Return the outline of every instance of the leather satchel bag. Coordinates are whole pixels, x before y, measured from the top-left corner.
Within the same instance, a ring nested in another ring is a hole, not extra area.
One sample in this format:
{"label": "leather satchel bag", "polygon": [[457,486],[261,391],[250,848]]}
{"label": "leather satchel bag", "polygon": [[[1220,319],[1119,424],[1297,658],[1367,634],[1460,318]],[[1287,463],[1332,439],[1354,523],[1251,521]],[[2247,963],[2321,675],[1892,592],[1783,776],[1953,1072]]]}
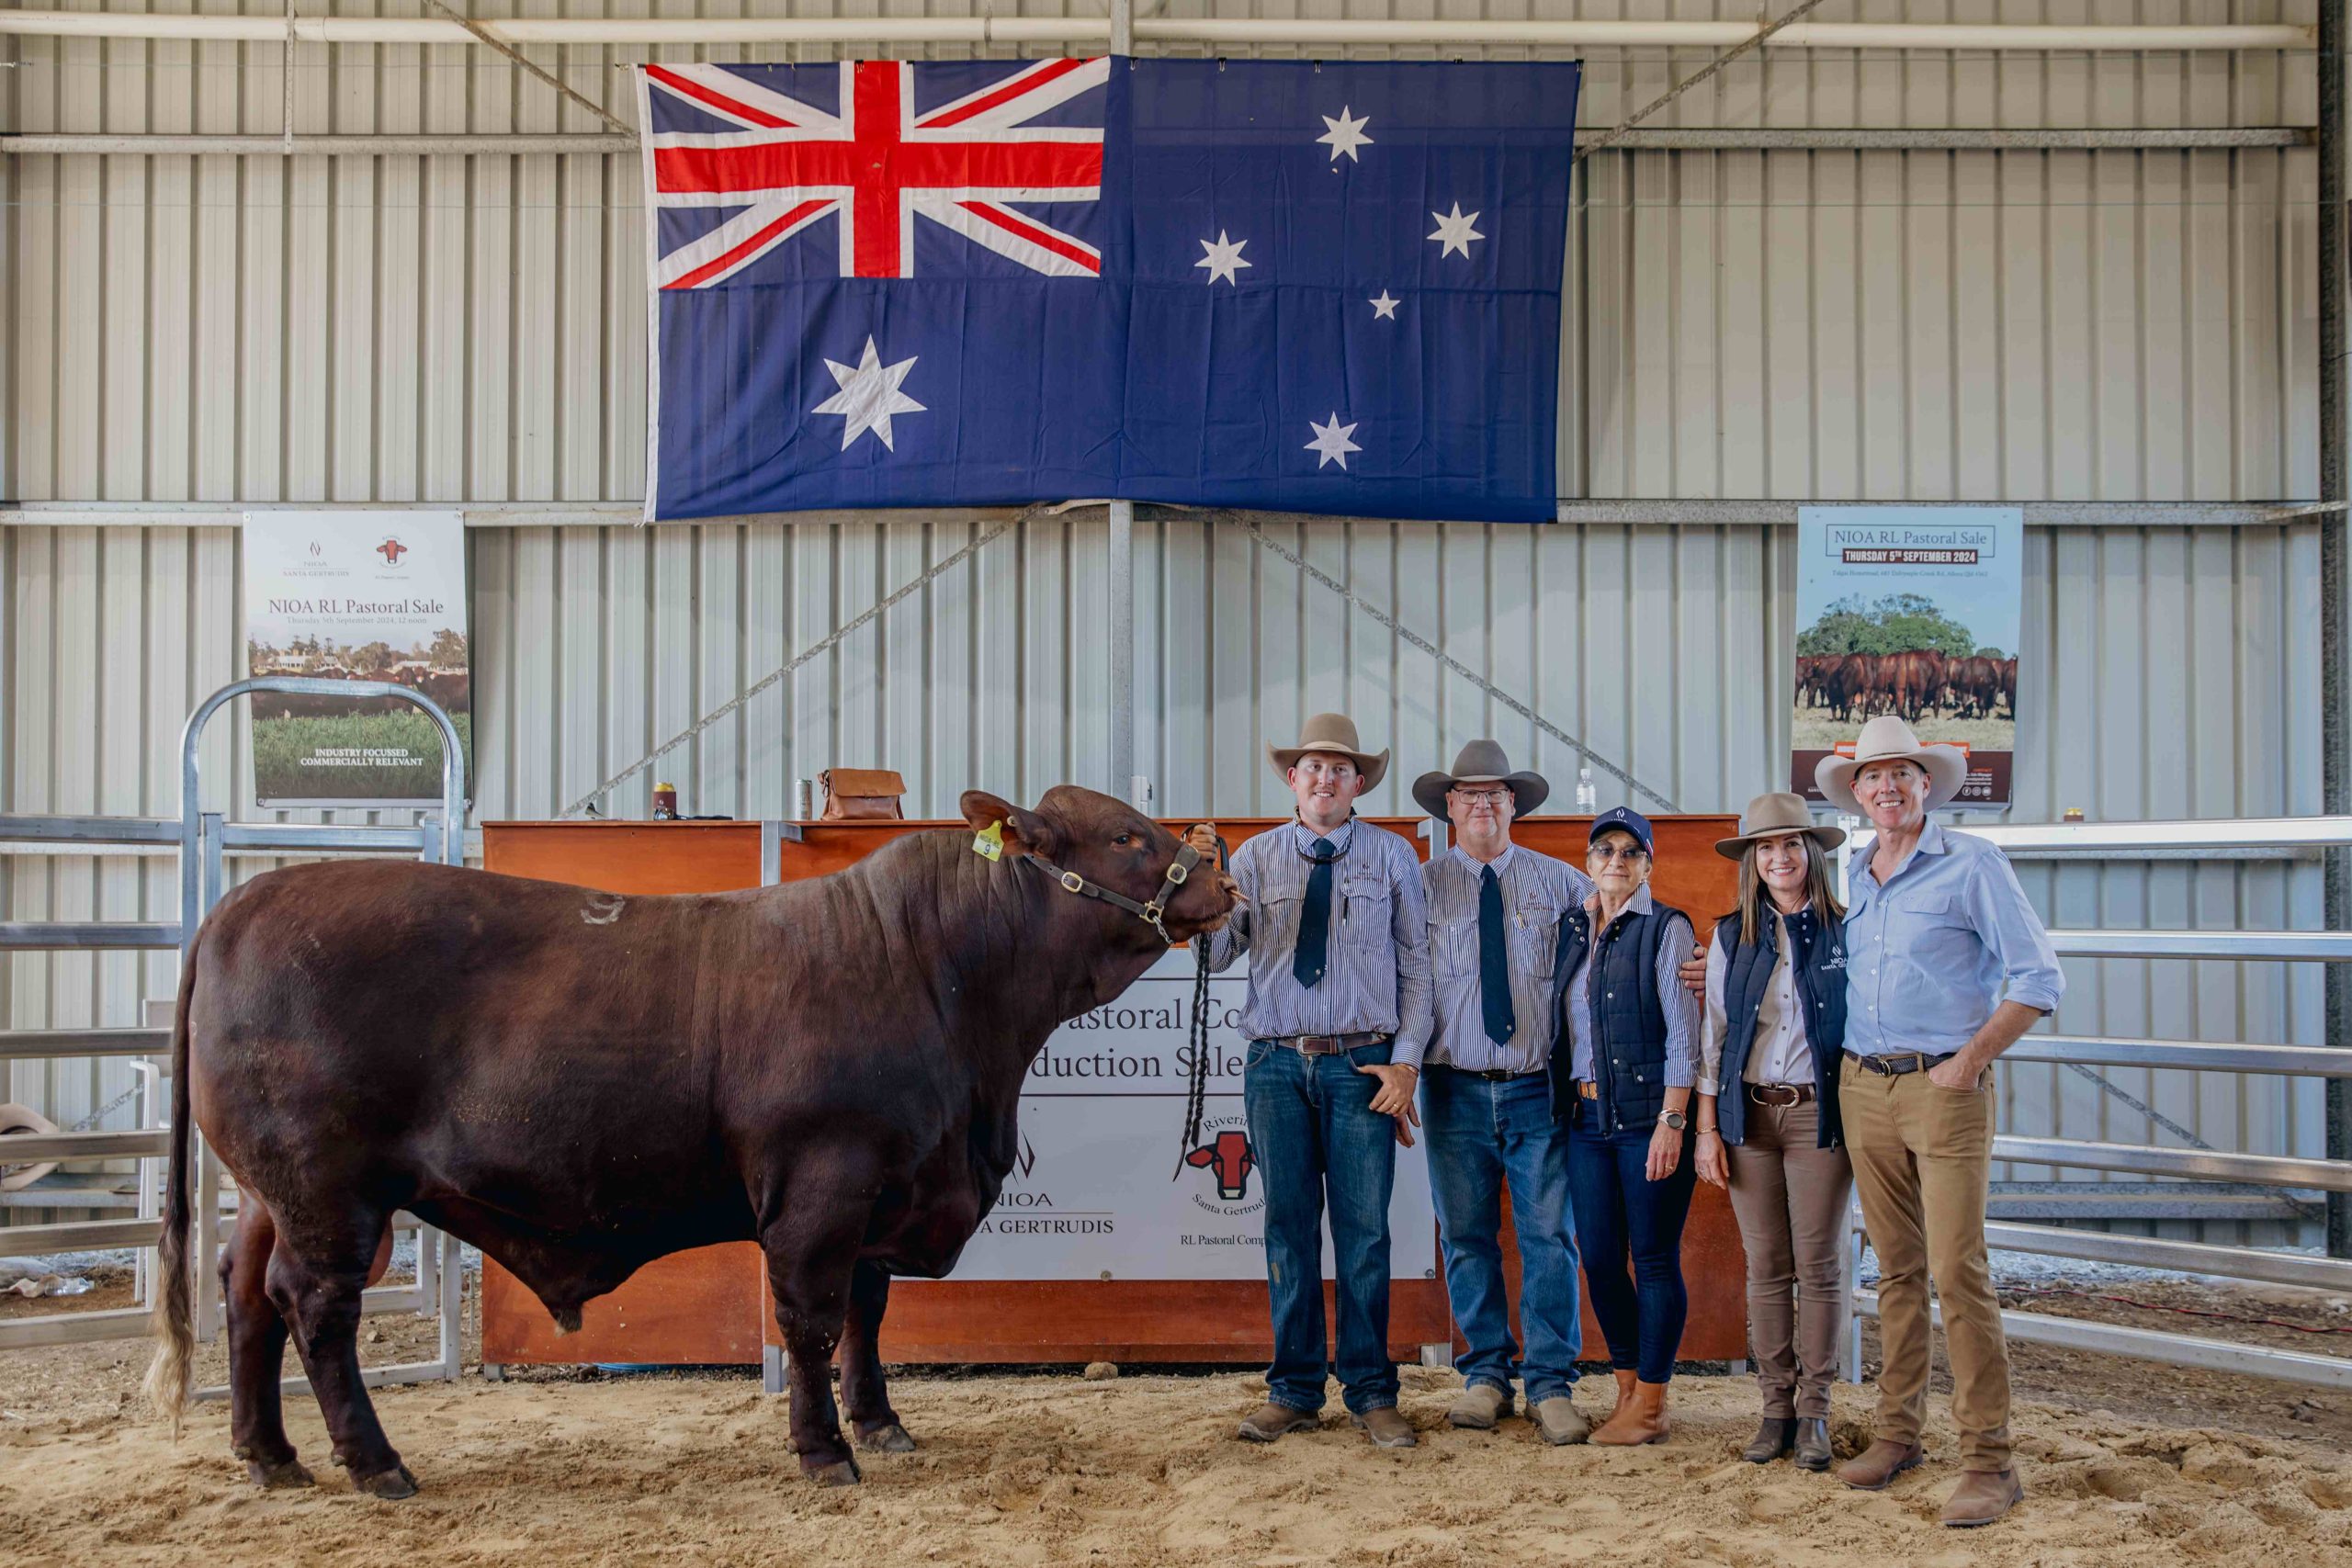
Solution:
{"label": "leather satchel bag", "polygon": [[900,803],[906,788],[902,776],[897,771],[878,769],[837,768],[825,770],[819,775],[823,795],[820,820],[893,820],[904,818]]}

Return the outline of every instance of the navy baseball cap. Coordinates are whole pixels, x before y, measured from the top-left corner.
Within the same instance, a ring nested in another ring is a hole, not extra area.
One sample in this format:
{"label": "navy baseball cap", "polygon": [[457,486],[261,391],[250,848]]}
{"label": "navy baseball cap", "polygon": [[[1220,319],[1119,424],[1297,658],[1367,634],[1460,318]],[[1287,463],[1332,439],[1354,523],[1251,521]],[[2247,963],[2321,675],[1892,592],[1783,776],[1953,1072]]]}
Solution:
{"label": "navy baseball cap", "polygon": [[1620,830],[1631,834],[1639,843],[1645,853],[1654,856],[1654,837],[1652,826],[1645,817],[1628,807],[1619,806],[1595,818],[1588,836],[1589,846],[1611,830]]}

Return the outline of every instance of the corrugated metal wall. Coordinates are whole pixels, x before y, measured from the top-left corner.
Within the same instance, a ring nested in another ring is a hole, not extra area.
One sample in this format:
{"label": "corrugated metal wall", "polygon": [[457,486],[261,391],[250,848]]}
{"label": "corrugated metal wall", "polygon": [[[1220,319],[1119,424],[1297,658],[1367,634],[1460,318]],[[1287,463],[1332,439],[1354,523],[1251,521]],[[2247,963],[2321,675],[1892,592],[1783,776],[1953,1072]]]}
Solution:
{"label": "corrugated metal wall", "polygon": [[[580,525],[566,505],[638,496],[644,409],[637,169],[620,157],[6,159],[0,491],[25,501],[525,502],[516,525],[471,533],[480,818],[548,815],[967,541],[989,517],[955,513],[638,528]],[[2301,149],[2225,152],[1637,153],[1595,161],[1572,251],[1565,488],[1586,496],[1991,499],[2265,498],[2314,489],[2313,159]],[[1782,777],[1794,538],[1770,527],[1486,527],[1266,519],[1267,531],[1689,809],[1729,809]],[[2018,820],[2316,811],[2317,528],[2308,526],[2030,531]],[[1065,778],[1107,784],[1104,525],[1084,515],[1025,523],[661,763],[698,811],[784,815],[794,780],[833,763],[899,766],[928,814],[974,784],[1024,797]],[[1402,809],[1404,780],[1486,732],[1563,781],[1577,759],[1232,527],[1146,515],[1137,536],[1138,761],[1171,813],[1277,810],[1262,746],[1318,707],[1348,706],[1399,759],[1376,808]],[[193,700],[239,672],[233,529],[0,527],[0,810],[170,812],[178,725]],[[1910,58],[1804,52],[1740,62],[1664,117],[1678,125],[2302,125],[2314,108],[2311,57]],[[0,76],[0,111],[12,130],[274,132],[280,55],[274,47],[25,40]],[[594,131],[594,120],[477,51],[305,46],[296,51],[297,124],[305,131]],[[2079,1032],[2316,1043],[2320,977],[2300,966],[2076,962],[2061,1026]],[[2315,865],[2031,863],[2023,874],[2054,925],[2318,926]],[[2119,1087],[2219,1147],[2317,1153],[2317,1086],[2111,1071]],[[0,963],[0,1013],[12,1027],[129,1022],[173,981],[168,957],[79,953]],[[171,917],[171,870],[155,859],[0,855],[0,902],[16,919]],[[2009,1071],[2008,1127],[2132,1141],[2159,1136],[2147,1118],[2067,1068]],[[17,1063],[0,1089],[70,1122],[129,1086],[121,1065]],[[1591,51],[1585,121],[1605,126],[1705,54]],[[2047,6],[2052,21],[2309,20],[2312,1]],[[623,50],[530,51],[627,115]],[[2045,20],[2045,7],[1871,0],[1861,19]],[[209,742],[218,803],[252,814],[240,716]],[[1375,5],[1371,15],[1495,17],[1502,5]],[[738,15],[734,4],[665,4],[612,15]],[[669,51],[668,58],[785,58],[785,51]],[[1702,14],[1660,2],[1584,15]],[[643,773],[613,804],[643,812]]]}

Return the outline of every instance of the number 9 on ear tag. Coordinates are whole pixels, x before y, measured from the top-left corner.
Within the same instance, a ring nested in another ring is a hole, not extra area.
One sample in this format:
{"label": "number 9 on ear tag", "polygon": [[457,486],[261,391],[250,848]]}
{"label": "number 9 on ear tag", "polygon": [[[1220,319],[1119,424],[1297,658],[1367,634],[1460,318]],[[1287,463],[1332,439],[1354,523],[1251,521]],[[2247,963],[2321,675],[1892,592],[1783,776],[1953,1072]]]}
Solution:
{"label": "number 9 on ear tag", "polygon": [[973,842],[974,852],[992,862],[1000,861],[1002,853],[1003,837],[1003,823],[998,819],[976,833]]}

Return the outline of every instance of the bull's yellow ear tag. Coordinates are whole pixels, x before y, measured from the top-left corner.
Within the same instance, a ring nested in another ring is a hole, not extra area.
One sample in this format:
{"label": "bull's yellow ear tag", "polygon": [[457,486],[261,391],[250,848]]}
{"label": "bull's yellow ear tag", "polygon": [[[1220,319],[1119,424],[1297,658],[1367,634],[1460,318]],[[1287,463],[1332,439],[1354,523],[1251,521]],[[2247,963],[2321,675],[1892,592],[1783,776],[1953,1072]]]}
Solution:
{"label": "bull's yellow ear tag", "polygon": [[992,862],[1000,861],[1002,853],[1003,837],[1003,823],[1000,819],[976,833],[973,843],[973,852]]}

